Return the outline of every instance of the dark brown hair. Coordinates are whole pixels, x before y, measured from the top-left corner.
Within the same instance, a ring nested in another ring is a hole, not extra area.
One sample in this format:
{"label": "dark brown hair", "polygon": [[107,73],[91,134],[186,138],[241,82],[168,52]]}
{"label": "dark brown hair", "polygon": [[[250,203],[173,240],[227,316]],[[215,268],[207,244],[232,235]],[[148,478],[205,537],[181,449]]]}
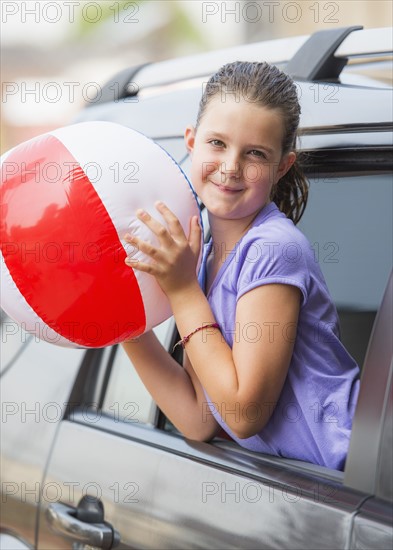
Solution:
{"label": "dark brown hair", "polygon": [[[197,129],[207,105],[211,99],[219,93],[230,95],[235,95],[236,102],[238,97],[247,101],[254,102],[267,108],[281,110],[284,127],[284,134],[282,146],[282,155],[292,151],[296,152],[296,141],[300,115],[300,107],[295,83],[291,78],[276,67],[265,62],[243,62],[237,61],[225,65],[211,77],[206,86],[200,103],[196,125]],[[273,186],[271,200],[275,202],[279,209],[296,224],[300,219],[306,206],[308,194],[308,184],[297,159],[287,173]]]}

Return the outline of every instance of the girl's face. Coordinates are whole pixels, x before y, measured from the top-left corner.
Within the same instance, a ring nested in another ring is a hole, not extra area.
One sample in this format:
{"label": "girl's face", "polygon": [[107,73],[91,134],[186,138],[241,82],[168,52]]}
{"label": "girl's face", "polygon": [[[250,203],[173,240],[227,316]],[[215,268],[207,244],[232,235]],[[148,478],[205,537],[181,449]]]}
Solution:
{"label": "girl's face", "polygon": [[196,192],[211,215],[225,219],[237,219],[252,218],[268,203],[272,187],[289,169],[296,157],[293,152],[283,156],[281,149],[284,128],[281,113],[277,110],[272,110],[243,99],[236,101],[235,97],[230,95],[222,99],[219,94],[211,99],[200,122],[197,131],[191,126],[186,129],[185,141],[192,158],[191,178]]}

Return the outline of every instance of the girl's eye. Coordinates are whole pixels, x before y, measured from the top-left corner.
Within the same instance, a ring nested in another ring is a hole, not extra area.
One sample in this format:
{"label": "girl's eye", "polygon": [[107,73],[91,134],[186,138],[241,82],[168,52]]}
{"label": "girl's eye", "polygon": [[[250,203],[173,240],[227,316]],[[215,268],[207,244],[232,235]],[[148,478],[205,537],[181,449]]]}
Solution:
{"label": "girl's eye", "polygon": [[220,140],[214,139],[209,142],[209,143],[216,147],[220,147],[224,146],[224,143]]}
{"label": "girl's eye", "polygon": [[262,151],[258,150],[251,150],[249,153],[252,155],[257,157],[266,159],[266,156]]}

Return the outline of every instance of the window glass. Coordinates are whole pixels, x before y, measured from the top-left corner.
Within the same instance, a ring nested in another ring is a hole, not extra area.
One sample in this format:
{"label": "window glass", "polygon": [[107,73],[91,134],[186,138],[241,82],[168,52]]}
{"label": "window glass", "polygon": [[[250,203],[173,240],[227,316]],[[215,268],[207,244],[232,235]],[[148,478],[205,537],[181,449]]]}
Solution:
{"label": "window glass", "polygon": [[[116,421],[122,421],[130,423],[136,423],[155,424],[157,413],[157,406],[144,386],[130,360],[121,345],[117,347],[107,389],[103,403],[102,411]],[[170,337],[174,328],[174,322],[172,318],[153,329],[161,343],[168,348]]]}
{"label": "window glass", "polygon": [[310,181],[309,200],[303,217],[299,223],[299,227],[309,239],[316,259],[319,263],[338,311],[340,321],[341,339],[349,352],[362,369],[375,316],[382,298],[392,266],[392,179],[390,175],[369,175],[358,177],[315,179]]}
{"label": "window glass", "polygon": [[303,217],[298,226],[310,240],[316,259],[320,265],[335,303],[338,307],[359,310],[377,310],[381,301],[392,265],[392,210],[393,192],[391,175],[371,175],[358,177],[314,179],[310,181],[309,200]]}
{"label": "window glass", "polygon": [[348,64],[344,68],[340,76],[340,81],[345,84],[355,83],[355,84],[372,86],[376,88],[388,87],[391,88],[393,84],[392,73],[392,59],[390,55],[382,55],[377,59],[373,60],[373,59],[362,60],[357,58],[350,59]]}

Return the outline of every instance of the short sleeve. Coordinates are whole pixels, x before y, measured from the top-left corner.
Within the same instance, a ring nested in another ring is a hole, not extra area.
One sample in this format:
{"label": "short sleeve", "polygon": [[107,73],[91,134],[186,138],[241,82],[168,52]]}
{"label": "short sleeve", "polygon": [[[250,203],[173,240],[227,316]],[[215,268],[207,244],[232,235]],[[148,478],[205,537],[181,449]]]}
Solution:
{"label": "short sleeve", "polygon": [[260,231],[257,226],[251,232],[239,251],[239,268],[237,282],[237,299],[257,287],[272,283],[292,285],[300,289],[303,297],[303,304],[307,302],[309,285],[309,271],[308,267],[311,247],[308,241],[298,230],[282,231],[276,228],[270,231]]}

